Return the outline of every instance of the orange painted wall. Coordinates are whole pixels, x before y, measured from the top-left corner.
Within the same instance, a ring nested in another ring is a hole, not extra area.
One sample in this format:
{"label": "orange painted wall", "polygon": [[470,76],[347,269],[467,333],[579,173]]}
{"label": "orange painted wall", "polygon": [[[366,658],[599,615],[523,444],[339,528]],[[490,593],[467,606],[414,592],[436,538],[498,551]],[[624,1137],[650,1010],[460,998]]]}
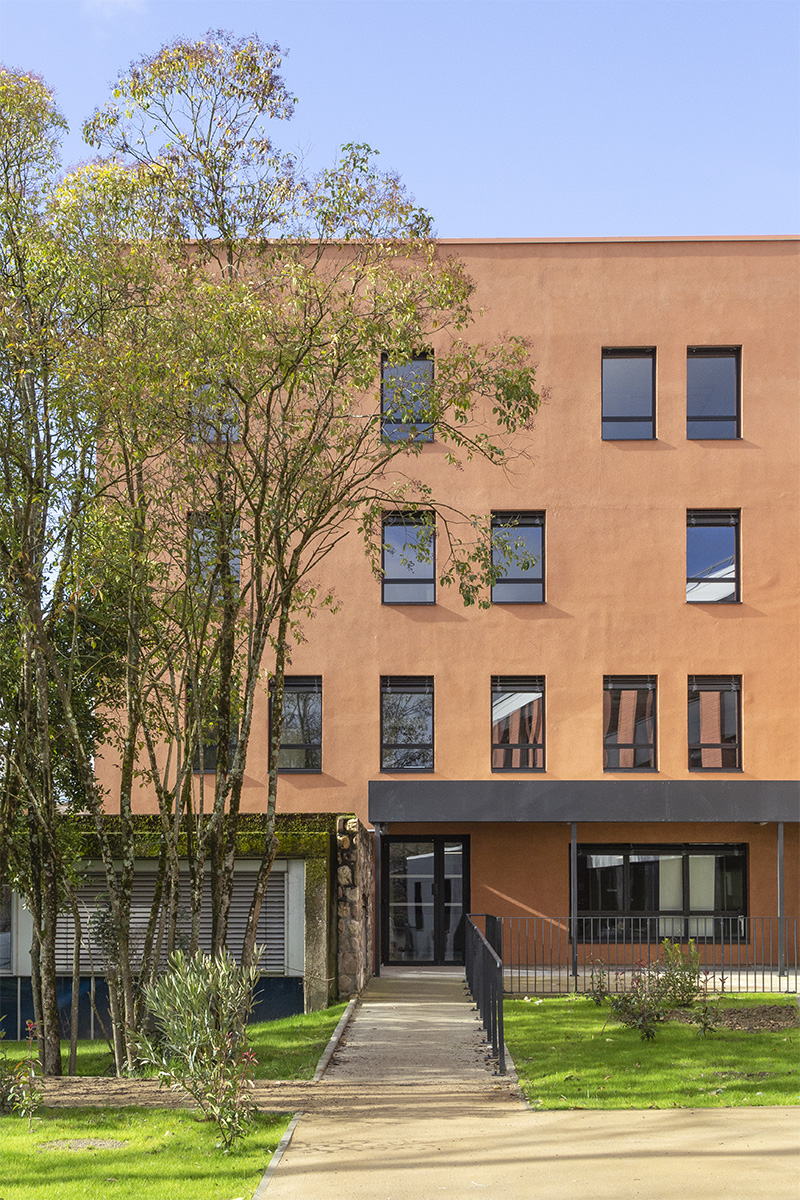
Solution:
{"label": "orange painted wall", "polygon": [[[604,673],[658,675],[658,762],[660,779],[698,778],[687,767],[686,687],[688,674],[741,674],[743,683],[743,771],[708,778],[795,780],[800,776],[800,643],[797,606],[800,584],[798,344],[800,284],[798,239],[713,240],[558,242],[445,242],[439,252],[462,257],[476,283],[475,308],[483,310],[470,336],[491,342],[512,331],[531,339],[540,384],[550,392],[530,432],[521,439],[522,456],[505,472],[479,461],[448,470],[442,445],[428,445],[413,463],[414,475],[435,484],[439,497],[468,511],[546,510],[546,604],[464,609],[457,595],[439,588],[435,607],[385,606],[355,533],[328,559],[318,582],[334,586],[340,609],[308,623],[305,641],[293,651],[291,672],[323,677],[323,774],[282,776],[278,803],[281,811],[353,811],[367,822],[367,781],[384,777],[379,772],[379,681],[382,674],[435,676],[435,771],[424,778],[490,779],[490,677],[494,674],[546,675],[547,776],[554,779],[609,779],[602,769],[602,682]],[[741,508],[741,605],[688,605],[685,601],[685,509]],[[601,349],[605,346],[657,346],[657,439],[649,443],[601,441]],[[694,442],[685,437],[687,346],[742,346],[742,440]],[[566,907],[563,828],[515,825],[474,839],[473,877],[486,880],[526,838],[539,847],[537,890]],[[263,696],[254,731],[242,807],[261,808],[266,784],[267,704]],[[670,827],[669,840],[743,841],[742,826]],[[746,827],[764,854],[763,904],[772,912],[770,831]],[[787,834],[787,865],[797,890],[797,830]],[[602,840],[632,840],[618,825],[597,831]]]}

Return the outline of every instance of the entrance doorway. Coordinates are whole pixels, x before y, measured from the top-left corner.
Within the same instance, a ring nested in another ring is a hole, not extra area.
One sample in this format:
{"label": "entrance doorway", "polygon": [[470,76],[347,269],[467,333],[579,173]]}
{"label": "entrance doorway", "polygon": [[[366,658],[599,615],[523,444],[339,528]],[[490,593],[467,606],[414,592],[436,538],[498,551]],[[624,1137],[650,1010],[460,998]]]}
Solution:
{"label": "entrance doorway", "polygon": [[469,910],[469,839],[435,835],[426,837],[384,836],[382,851],[382,961],[387,964],[464,964],[465,915]]}

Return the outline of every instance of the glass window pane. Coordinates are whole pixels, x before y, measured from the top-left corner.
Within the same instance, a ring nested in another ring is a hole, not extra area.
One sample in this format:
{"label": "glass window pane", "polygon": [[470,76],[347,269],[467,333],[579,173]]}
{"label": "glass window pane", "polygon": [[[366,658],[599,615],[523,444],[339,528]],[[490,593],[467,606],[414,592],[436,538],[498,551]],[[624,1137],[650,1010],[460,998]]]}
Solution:
{"label": "glass window pane", "polygon": [[431,579],[434,573],[433,546],[429,529],[422,530],[419,525],[410,524],[400,524],[385,522],[383,528],[383,567],[385,575],[393,580],[404,579]]}
{"label": "glass window pane", "polygon": [[738,365],[736,355],[728,354],[718,356],[693,354],[687,357],[687,413],[692,418],[712,416],[736,418]]}
{"label": "glass window pane", "polygon": [[737,424],[735,420],[710,421],[694,420],[689,419],[687,423],[687,437],[691,440],[729,440],[738,438]]}
{"label": "glass window pane", "polygon": [[10,970],[12,963],[12,949],[11,945],[12,927],[12,921],[11,890],[9,884],[0,884],[0,970]]}
{"label": "glass window pane", "polygon": [[578,906],[582,911],[615,913],[625,911],[624,878],[624,860],[622,855],[608,854],[578,854]]}
{"label": "glass window pane", "polygon": [[497,603],[543,603],[543,586],[542,582],[520,583],[511,583],[501,582],[494,585],[492,589],[492,602]]}
{"label": "glass window pane", "polygon": [[435,587],[433,582],[403,583],[390,583],[384,582],[383,589],[383,604],[435,604]]}
{"label": "glass window pane", "polygon": [[731,524],[716,526],[687,526],[687,579],[696,579],[700,577],[714,581],[735,579],[736,537],[736,527]]}
{"label": "glass window pane", "polygon": [[[492,558],[493,564],[509,576],[520,579],[541,579],[543,531],[542,525],[520,526],[504,527],[494,526],[493,531],[493,549]],[[528,558],[536,560],[524,568],[519,560]]]}
{"label": "glass window pane", "polygon": [[602,421],[602,440],[651,440],[653,436],[653,421],[628,421],[614,422]]}
{"label": "glass window pane", "polygon": [[413,436],[420,440],[432,440],[432,430],[426,423],[429,413],[434,364],[432,359],[416,358],[408,362],[392,365],[384,363],[382,369],[382,410],[385,415],[382,427],[383,436],[395,441]]}
{"label": "glass window pane", "polygon": [[653,384],[653,360],[651,355],[640,357],[604,357],[602,363],[602,383],[603,417],[643,418],[652,416]]}

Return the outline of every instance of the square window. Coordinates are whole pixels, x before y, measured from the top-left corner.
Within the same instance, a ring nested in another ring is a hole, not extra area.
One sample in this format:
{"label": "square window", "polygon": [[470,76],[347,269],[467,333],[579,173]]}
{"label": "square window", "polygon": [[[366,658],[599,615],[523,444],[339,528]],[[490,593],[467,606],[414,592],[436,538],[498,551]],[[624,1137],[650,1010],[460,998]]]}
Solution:
{"label": "square window", "polygon": [[433,440],[433,427],[428,421],[434,372],[434,360],[430,354],[420,354],[405,362],[390,362],[388,356],[382,356],[381,409],[382,413],[381,430],[383,438],[391,441],[404,440],[427,442]]}
{"label": "square window", "polygon": [[491,765],[493,771],[517,771],[544,770],[544,677],[496,677],[491,682],[492,728],[492,750]]}
{"label": "square window", "polygon": [[690,770],[741,770],[741,676],[690,676],[688,682],[688,765]]}
{"label": "square window", "polygon": [[491,517],[492,539],[492,564],[501,574],[492,587],[491,598],[494,604],[544,603],[544,512],[496,512]]}
{"label": "square window", "polygon": [[652,676],[634,677],[604,677],[603,730],[603,769],[609,771],[656,770],[656,678]]}
{"label": "square window", "polygon": [[739,556],[739,534],[740,510],[688,510],[687,515],[687,536],[686,601],[694,603],[735,603],[740,601]]}
{"label": "square window", "polygon": [[284,681],[283,704],[280,745],[277,767],[280,772],[320,772],[322,768],[321,760],[322,740],[322,678],[315,676],[287,676]]}
{"label": "square window", "polygon": [[381,677],[381,771],[431,771],[434,767],[433,720],[434,708],[433,677]]}
{"label": "square window", "polygon": [[610,348],[602,350],[602,440],[646,440],[655,438],[655,407],[656,353],[654,348]]}
{"label": "square window", "polygon": [[687,351],[687,438],[696,440],[711,439],[735,439],[740,437],[740,347],[689,347]]}
{"label": "square window", "polygon": [[415,512],[384,513],[382,529],[382,604],[435,604],[435,531],[432,515]]}

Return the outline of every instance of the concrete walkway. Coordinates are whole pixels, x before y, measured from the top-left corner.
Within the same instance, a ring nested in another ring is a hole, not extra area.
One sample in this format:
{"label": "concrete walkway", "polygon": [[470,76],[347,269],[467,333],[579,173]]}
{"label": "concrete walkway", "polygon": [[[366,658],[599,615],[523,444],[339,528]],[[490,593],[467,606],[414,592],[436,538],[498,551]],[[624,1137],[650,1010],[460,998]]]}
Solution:
{"label": "concrete walkway", "polygon": [[477,1023],[459,973],[442,970],[389,969],[369,986],[325,1077],[308,1092],[309,1104],[265,1191],[265,1200],[427,1200],[479,1196],[487,1200],[639,1200],[796,1200],[800,1193],[800,1110],[775,1108],[534,1113],[527,1108],[508,1082],[491,1076]]}

